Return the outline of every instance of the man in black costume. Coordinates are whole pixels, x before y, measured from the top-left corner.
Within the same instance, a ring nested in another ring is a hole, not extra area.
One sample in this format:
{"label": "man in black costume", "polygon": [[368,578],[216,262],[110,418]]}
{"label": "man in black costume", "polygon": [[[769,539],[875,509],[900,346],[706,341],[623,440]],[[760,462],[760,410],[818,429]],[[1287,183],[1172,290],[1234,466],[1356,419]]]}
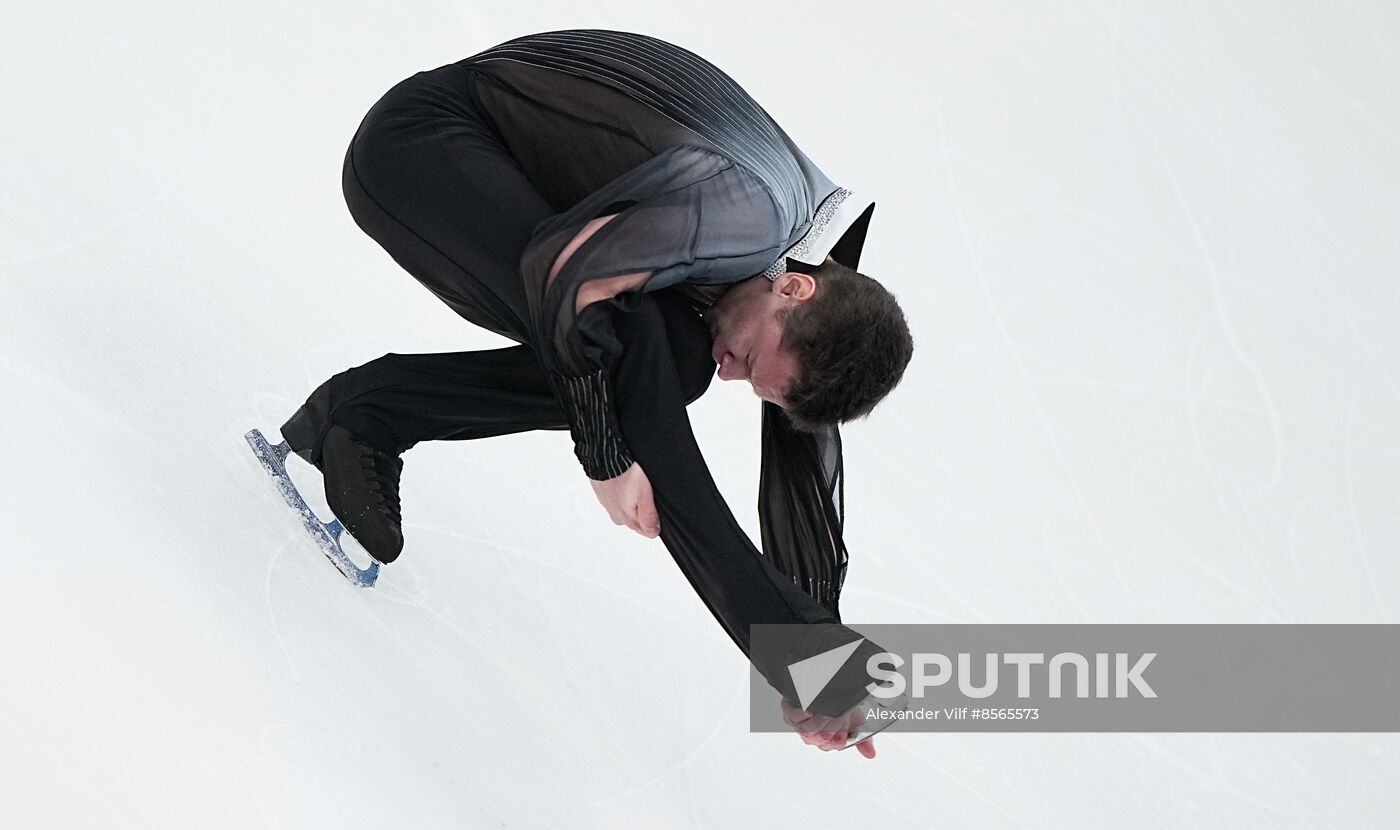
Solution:
{"label": "man in black costume", "polygon": [[[820,748],[843,747],[859,688],[834,693],[810,713],[797,710],[784,664],[856,637],[840,624],[837,602],[846,564],[839,423],[866,415],[899,381],[913,351],[907,324],[891,293],[855,270],[875,205],[828,179],[736,82],[689,50],[643,35],[599,29],[531,34],[401,81],[379,100],[362,121],[344,159],[343,188],[352,216],[400,265],[466,320],[518,342],[510,348],[446,354],[388,355],[336,375],[320,386],[281,429],[293,451],[322,470],[329,505],[354,537],[382,564],[396,560],[403,546],[398,489],[403,452],[421,441],[472,439],[536,429],[570,429],[578,459],[612,521],[663,541],[707,606],[768,681],[784,695],[789,721]],[[763,551],[756,550],[722,500],[694,440],[684,408],[704,392],[717,369],[721,380],[748,380],[763,401],[760,509]],[[750,648],[750,624],[818,623],[817,631],[780,655],[761,657]]]}

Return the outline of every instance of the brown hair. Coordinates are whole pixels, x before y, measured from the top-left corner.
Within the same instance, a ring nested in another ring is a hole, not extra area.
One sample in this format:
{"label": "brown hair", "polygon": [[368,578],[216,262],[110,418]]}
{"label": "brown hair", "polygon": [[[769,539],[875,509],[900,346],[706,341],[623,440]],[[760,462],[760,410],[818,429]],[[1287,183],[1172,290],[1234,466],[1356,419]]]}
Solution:
{"label": "brown hair", "polygon": [[912,356],[913,343],[904,314],[892,294],[877,281],[830,259],[810,272],[816,283],[816,292],[808,301],[779,311],[784,328],[780,345],[796,357],[799,372],[784,394],[786,412],[797,428],[814,433],[825,425],[845,422],[866,416],[899,383]]}

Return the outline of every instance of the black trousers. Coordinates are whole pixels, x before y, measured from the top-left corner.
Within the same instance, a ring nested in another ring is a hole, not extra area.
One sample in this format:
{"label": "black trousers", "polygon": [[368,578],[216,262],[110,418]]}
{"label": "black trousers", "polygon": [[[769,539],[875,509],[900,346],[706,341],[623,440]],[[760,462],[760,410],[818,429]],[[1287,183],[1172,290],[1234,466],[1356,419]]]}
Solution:
{"label": "black trousers", "polygon": [[[536,223],[560,209],[546,202],[494,135],[471,95],[470,69],[452,65],[413,76],[392,88],[367,114],[347,152],[343,172],[343,190],[353,219],[403,268],[468,321],[516,340],[521,345],[500,349],[442,354],[386,355],[329,379],[330,420],[385,450],[402,451],[422,441],[473,439],[535,429],[567,429],[564,411],[556,401],[531,345],[517,263]],[[747,655],[750,623],[835,622],[834,618],[758,552],[723,501],[692,433],[685,406],[705,391],[715,371],[708,328],[684,297],[660,290],[615,310],[615,329],[626,350],[611,379],[623,437],[652,484],[662,540],[699,595]],[[570,454],[561,454],[561,463],[576,463]]]}

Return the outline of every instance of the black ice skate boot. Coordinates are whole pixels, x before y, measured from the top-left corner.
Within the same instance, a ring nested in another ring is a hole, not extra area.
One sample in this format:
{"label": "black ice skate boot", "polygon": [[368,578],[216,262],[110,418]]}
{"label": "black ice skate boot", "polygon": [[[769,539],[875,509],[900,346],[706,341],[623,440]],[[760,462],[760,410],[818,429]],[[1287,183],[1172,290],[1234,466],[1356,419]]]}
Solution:
{"label": "black ice skate boot", "polygon": [[329,426],[329,394],[330,380],[319,386],[306,401],[279,430],[293,452],[315,466],[318,470],[322,470],[321,457],[322,444]]}
{"label": "black ice skate boot", "polygon": [[402,460],[396,456],[380,451],[342,427],[329,424],[329,380],[316,390],[307,401],[281,428],[282,435],[293,452],[322,471],[326,497],[331,510],[355,539],[380,563],[389,564],[397,558],[403,547],[399,493]]}
{"label": "black ice skate boot", "polygon": [[332,425],[327,431],[321,447],[320,459],[328,505],[345,527],[373,558],[384,564],[392,563],[399,555],[403,546],[399,492],[402,459],[381,451],[358,439],[343,427]]}

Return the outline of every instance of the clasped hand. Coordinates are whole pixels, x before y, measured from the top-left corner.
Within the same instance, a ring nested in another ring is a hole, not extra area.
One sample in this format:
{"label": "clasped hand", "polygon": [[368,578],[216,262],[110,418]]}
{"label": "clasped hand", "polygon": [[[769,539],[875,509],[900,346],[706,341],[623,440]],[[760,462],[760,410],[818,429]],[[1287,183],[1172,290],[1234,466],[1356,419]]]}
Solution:
{"label": "clasped hand", "polygon": [[614,524],[627,527],[648,538],[656,538],[659,534],[659,518],[654,502],[653,492],[649,479],[639,464],[633,462],[625,472],[613,478],[601,481],[590,479],[590,483],[599,502],[603,505]]}
{"label": "clasped hand", "polygon": [[[823,751],[838,750],[844,747],[851,733],[866,721],[859,708],[854,708],[839,717],[828,717],[803,710],[785,698],[781,702],[783,717],[788,726],[799,733],[805,744],[816,746]],[[873,759],[877,755],[872,736],[856,744],[857,749],[864,758]]]}

